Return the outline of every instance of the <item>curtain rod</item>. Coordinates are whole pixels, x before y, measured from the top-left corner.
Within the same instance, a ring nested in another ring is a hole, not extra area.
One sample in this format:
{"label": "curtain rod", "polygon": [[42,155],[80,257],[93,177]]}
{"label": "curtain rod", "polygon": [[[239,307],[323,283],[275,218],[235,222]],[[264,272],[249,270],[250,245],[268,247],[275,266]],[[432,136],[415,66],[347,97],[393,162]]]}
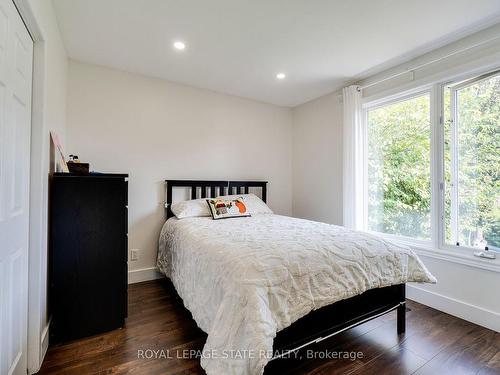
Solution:
{"label": "curtain rod", "polygon": [[406,70],[401,72],[395,73],[389,76],[368,84],[364,85],[359,85],[358,88],[359,91],[398,77],[407,73],[415,71],[427,66],[438,62],[451,57],[455,55],[469,50],[480,46],[493,41],[500,38],[500,35],[498,35],[483,41],[461,49],[452,52],[446,55],[427,62],[421,64],[411,68],[407,68]]}

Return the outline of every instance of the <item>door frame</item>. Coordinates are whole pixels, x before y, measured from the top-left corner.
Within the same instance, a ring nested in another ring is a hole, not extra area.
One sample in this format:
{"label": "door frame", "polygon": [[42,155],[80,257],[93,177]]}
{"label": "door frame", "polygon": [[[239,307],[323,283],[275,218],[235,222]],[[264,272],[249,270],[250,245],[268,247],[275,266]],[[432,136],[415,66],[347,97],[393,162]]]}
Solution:
{"label": "door frame", "polygon": [[28,0],[12,0],[18,11],[33,41],[33,60],[31,126],[30,167],[29,234],[28,265],[29,278],[28,287],[27,370],[29,374],[35,373],[39,370],[48,346],[48,323],[42,321],[43,313],[42,309],[46,308],[47,291],[43,286],[48,285],[47,281],[43,282],[42,277],[47,277],[47,227],[48,219],[47,208],[48,186],[48,171],[49,163],[44,156],[48,154],[49,138],[45,116],[46,95],[45,91],[46,73],[46,51],[44,33]]}

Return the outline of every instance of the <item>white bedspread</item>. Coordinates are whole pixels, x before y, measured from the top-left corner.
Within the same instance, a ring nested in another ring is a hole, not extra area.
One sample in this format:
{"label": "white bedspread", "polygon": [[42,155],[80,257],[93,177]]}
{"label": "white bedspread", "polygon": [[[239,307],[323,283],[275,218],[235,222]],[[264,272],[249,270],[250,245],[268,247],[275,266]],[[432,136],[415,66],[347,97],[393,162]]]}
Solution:
{"label": "white bedspread", "polygon": [[165,224],[161,233],[157,266],[171,281],[201,329],[209,334],[200,363],[209,375],[234,374],[262,374],[264,367],[272,356],[273,339],[277,333],[311,311],[364,292],[369,289],[408,282],[436,282],[434,278],[411,250],[394,244],[372,235],[348,230],[342,227],[282,216],[268,214],[253,217],[219,220],[203,217],[181,219],[171,218]]}

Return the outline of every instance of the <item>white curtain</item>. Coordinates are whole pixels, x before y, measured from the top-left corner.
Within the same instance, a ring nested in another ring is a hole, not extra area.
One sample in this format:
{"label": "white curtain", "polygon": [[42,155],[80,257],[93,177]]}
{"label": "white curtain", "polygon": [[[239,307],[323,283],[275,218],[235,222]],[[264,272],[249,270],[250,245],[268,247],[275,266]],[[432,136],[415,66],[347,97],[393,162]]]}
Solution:
{"label": "white curtain", "polygon": [[365,135],[363,115],[361,100],[361,93],[358,86],[353,85],[343,89],[343,222],[344,226],[353,229],[362,229],[364,220],[364,171],[365,165],[364,161],[365,139]]}

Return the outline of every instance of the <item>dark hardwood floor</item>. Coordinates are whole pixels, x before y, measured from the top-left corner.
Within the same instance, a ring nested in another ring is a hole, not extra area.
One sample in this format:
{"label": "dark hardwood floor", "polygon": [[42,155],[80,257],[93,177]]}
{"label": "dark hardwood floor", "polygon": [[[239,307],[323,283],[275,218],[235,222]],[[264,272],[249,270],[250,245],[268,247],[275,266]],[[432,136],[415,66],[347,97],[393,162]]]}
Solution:
{"label": "dark hardwood floor", "polygon": [[[394,312],[356,327],[322,343],[314,348],[316,353],[349,352],[361,352],[362,356],[353,360],[348,358],[336,359],[313,358],[307,359],[290,359],[274,363],[273,367],[266,370],[266,374],[313,374],[317,375],[346,374],[430,374],[434,375],[449,374],[500,374],[500,334],[419,304],[409,301],[408,305],[406,334],[396,335],[396,317]],[[182,354],[184,350],[201,350],[207,336],[199,330],[170,284],[165,281],[152,281],[129,286],[129,314],[125,328],[58,346],[50,347],[39,374],[183,374],[204,374],[197,359],[176,358],[172,353]],[[154,349],[158,358],[146,358],[155,354]],[[175,358],[165,358],[168,353]]]}

